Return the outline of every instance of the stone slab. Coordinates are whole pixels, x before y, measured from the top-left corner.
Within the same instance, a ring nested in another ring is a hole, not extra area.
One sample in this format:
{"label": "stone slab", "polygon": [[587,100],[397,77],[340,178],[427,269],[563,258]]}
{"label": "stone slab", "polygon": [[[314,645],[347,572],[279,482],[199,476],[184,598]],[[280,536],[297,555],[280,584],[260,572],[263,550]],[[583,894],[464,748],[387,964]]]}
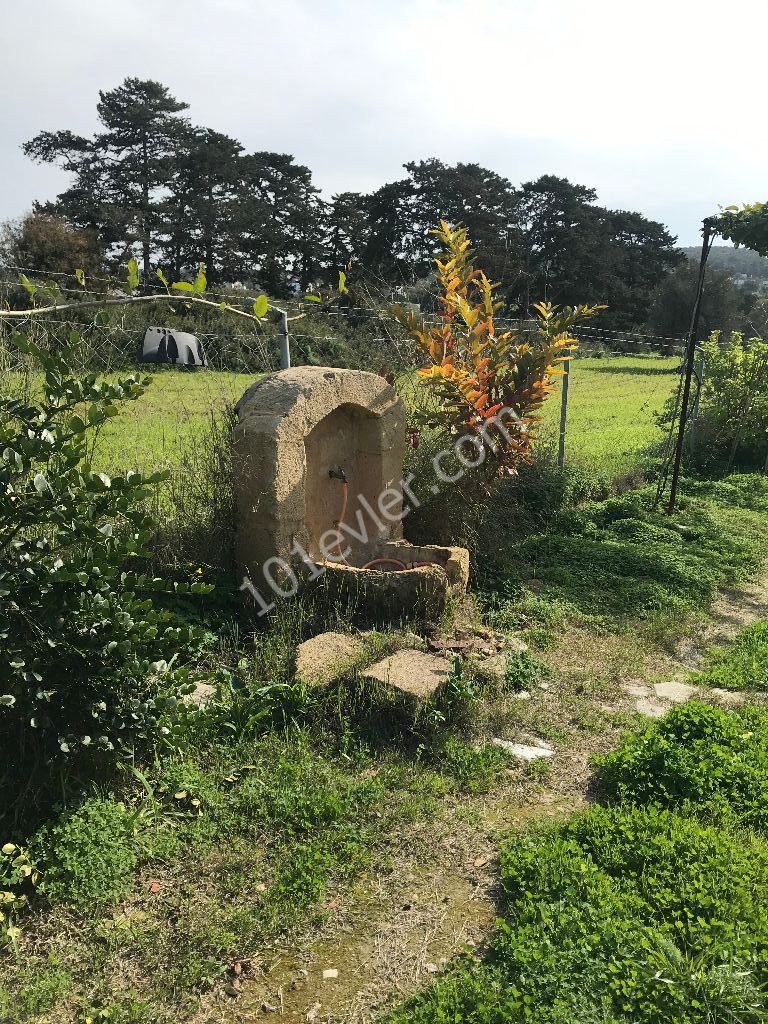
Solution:
{"label": "stone slab", "polygon": [[547,746],[543,745],[543,741],[540,741],[542,745],[536,744],[537,745],[523,744],[498,738],[493,738],[492,743],[501,748],[520,760],[529,761],[544,758],[550,758],[554,756],[554,750]]}
{"label": "stone slab", "polygon": [[359,637],[337,632],[325,632],[305,641],[297,647],[295,672],[296,676],[315,686],[325,686],[353,668],[365,656],[365,645]]}
{"label": "stone slab", "polygon": [[668,703],[649,697],[641,697],[636,702],[636,708],[638,712],[649,717],[660,718],[668,711],[670,706]]}
{"label": "stone slab", "polygon": [[418,699],[426,699],[432,696],[449,677],[452,670],[452,664],[448,659],[413,649],[404,649],[374,664],[364,674],[364,678],[391,686],[395,689]]}
{"label": "stone slab", "polygon": [[710,696],[719,702],[727,705],[736,706],[743,704],[745,700],[745,696],[743,692],[729,690],[721,688],[711,688],[706,692],[706,696]]}
{"label": "stone slab", "polygon": [[673,681],[668,681],[654,684],[653,688],[655,693],[658,698],[674,703],[684,703],[696,694],[697,689],[691,685]]}

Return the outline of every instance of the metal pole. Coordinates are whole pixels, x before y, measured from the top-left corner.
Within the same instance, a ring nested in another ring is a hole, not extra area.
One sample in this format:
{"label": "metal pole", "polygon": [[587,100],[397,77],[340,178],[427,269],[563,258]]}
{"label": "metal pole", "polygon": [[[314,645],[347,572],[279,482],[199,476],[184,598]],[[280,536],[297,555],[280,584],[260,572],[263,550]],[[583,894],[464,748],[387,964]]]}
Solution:
{"label": "metal pole", "polygon": [[685,375],[681,404],[678,434],[675,452],[668,507],[667,511],[671,514],[675,511],[688,414],[688,410],[695,359],[697,334],[704,283],[706,264],[711,244],[711,239],[714,233],[712,220],[708,218],[703,221],[703,238],[700,262],[698,284],[687,341]]}
{"label": "metal pole", "polygon": [[698,352],[697,360],[695,370],[695,375],[697,386],[691,416],[691,427],[689,435],[689,450],[694,454],[696,445],[696,431],[699,412],[701,393],[703,384],[705,355],[704,350],[700,348]]}
{"label": "metal pole", "polygon": [[570,356],[563,361],[563,372],[561,396],[561,408],[558,459],[558,466],[563,468],[565,459],[565,444],[567,424],[567,416],[569,389],[570,365],[571,361]]}
{"label": "metal pole", "polygon": [[291,364],[290,345],[289,338],[288,319],[286,311],[275,308],[275,313],[280,340],[280,370],[291,369]]}

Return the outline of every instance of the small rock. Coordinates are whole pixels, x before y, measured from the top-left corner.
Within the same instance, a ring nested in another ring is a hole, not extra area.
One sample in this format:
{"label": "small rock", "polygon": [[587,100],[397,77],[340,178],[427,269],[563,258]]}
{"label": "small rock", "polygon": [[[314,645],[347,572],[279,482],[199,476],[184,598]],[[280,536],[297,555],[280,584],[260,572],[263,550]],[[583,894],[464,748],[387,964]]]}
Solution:
{"label": "small rock", "polygon": [[279,1011],[279,1007],[275,1005],[264,1002],[261,1005],[261,1010],[263,1014],[275,1013]]}
{"label": "small rock", "polygon": [[630,696],[639,697],[646,697],[650,695],[650,690],[649,686],[639,679],[629,679],[620,684],[621,690]]}
{"label": "small rock", "polygon": [[520,760],[529,761],[541,758],[549,758],[554,756],[554,750],[547,746],[543,745],[532,745],[516,743],[512,741],[497,738],[493,738],[492,743],[504,749]]}
{"label": "small rock", "polygon": [[306,1014],[306,1020],[307,1024],[315,1024],[316,1019],[319,1011],[321,1007],[321,1003],[316,1002],[309,1008]]}
{"label": "small rock", "polygon": [[365,657],[365,646],[362,640],[358,637],[336,632],[324,632],[304,642],[297,647],[295,674],[309,684],[320,687],[328,684],[346,673]]}
{"label": "small rock", "polygon": [[525,690],[521,690],[521,691],[511,694],[512,697],[519,700],[526,700],[531,699],[531,695],[529,691]]}
{"label": "small rock", "polygon": [[332,968],[323,970],[322,976],[324,980],[328,980],[337,979],[339,974],[338,969]]}
{"label": "small rock", "polygon": [[653,688],[657,697],[667,700],[673,703],[685,703],[697,692],[696,688],[690,685],[673,681],[665,682],[654,684]]}
{"label": "small rock", "polygon": [[438,972],[439,968],[435,963],[430,963],[424,964],[424,970],[429,973],[433,974]]}
{"label": "small rock", "polygon": [[184,701],[187,705],[201,709],[205,707],[213,698],[216,694],[217,690],[216,685],[198,680],[195,684],[195,689],[184,697]]}
{"label": "small rock", "polygon": [[505,645],[506,649],[514,653],[524,653],[529,650],[529,646],[520,637],[514,636],[507,636]]}

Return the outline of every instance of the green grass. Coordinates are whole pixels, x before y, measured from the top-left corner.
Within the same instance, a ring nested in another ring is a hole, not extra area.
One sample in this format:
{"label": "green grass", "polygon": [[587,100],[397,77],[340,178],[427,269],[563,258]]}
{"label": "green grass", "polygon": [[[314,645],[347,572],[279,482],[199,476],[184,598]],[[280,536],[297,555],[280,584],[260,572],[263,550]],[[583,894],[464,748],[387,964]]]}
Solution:
{"label": "green grass", "polygon": [[692,681],[706,685],[732,690],[768,690],[768,621],[763,620],[746,627],[739,632],[733,643],[725,647],[716,647],[706,654],[706,665],[703,671],[694,674]]}
{"label": "green grass", "polygon": [[[654,418],[678,383],[679,358],[673,357],[631,356],[576,357],[571,364],[566,442],[566,458],[612,478],[632,470],[650,446],[662,440],[664,434]],[[553,437],[558,433],[561,401],[559,390],[547,403],[544,411],[543,434]]]}
{"label": "green grass", "polygon": [[185,442],[192,440],[203,430],[211,415],[236,402],[257,377],[247,374],[211,371],[183,372],[169,369],[150,372],[152,382],[146,393],[139,401],[127,404],[120,414],[103,429],[97,447],[97,459],[103,460],[105,472],[124,470],[131,467],[144,471],[179,468],[179,459]]}
{"label": "green grass", "polygon": [[[586,357],[573,360],[571,376],[567,449],[568,459],[587,465],[591,469],[613,477],[630,470],[647,447],[663,437],[653,418],[677,383],[678,359],[655,356],[610,356],[603,358]],[[169,368],[151,372],[153,382],[146,395],[127,409],[102,434],[97,452],[104,458],[106,471],[134,466],[139,469],[172,468],[177,464],[178,438],[192,436],[205,424],[210,412],[238,399],[257,377],[247,374],[219,371],[180,372]],[[545,406],[542,433],[551,438],[559,426],[560,396],[556,392]]]}
{"label": "green grass", "polygon": [[485,959],[472,956],[454,963],[432,986],[393,1011],[387,1024],[670,1024],[713,1024],[728,1021],[755,1024],[765,1021],[768,1010],[768,846],[763,835],[743,829],[745,823],[764,829],[768,759],[768,717],[759,711],[728,712],[692,703],[627,739],[618,752],[603,759],[600,768],[605,788],[620,803],[608,808],[597,806],[554,829],[533,828],[527,835],[514,837],[501,851],[501,877],[506,905]]}
{"label": "green grass", "polygon": [[[676,514],[653,508],[654,490],[646,487],[574,510],[564,509],[546,529],[515,540],[514,535],[497,539],[495,548],[481,550],[478,578],[492,621],[501,628],[546,626],[555,633],[568,618],[610,631],[641,620],[670,635],[682,626],[688,613],[706,607],[720,586],[744,580],[761,565],[768,542],[768,479],[746,474],[720,482],[685,482]],[[537,596],[531,599],[530,590],[535,586]]]}

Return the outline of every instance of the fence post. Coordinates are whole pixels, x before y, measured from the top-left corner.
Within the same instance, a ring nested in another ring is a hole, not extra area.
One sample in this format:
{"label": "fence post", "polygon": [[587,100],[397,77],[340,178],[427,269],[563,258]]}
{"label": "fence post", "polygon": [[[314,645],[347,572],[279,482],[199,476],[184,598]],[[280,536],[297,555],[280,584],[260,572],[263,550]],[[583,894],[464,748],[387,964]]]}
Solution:
{"label": "fence post", "polygon": [[691,422],[689,436],[689,452],[695,453],[696,444],[697,422],[699,414],[701,391],[703,385],[704,375],[705,354],[703,349],[699,347],[694,373],[697,383],[697,387],[691,414]]}
{"label": "fence post", "polygon": [[558,457],[558,466],[563,468],[565,459],[565,444],[567,424],[567,417],[569,390],[569,383],[571,358],[569,357],[563,361],[563,373],[561,395],[561,407]]}
{"label": "fence post", "polygon": [[280,366],[281,370],[290,369],[291,365],[288,319],[287,314],[284,310],[276,309],[275,311],[280,342]]}

